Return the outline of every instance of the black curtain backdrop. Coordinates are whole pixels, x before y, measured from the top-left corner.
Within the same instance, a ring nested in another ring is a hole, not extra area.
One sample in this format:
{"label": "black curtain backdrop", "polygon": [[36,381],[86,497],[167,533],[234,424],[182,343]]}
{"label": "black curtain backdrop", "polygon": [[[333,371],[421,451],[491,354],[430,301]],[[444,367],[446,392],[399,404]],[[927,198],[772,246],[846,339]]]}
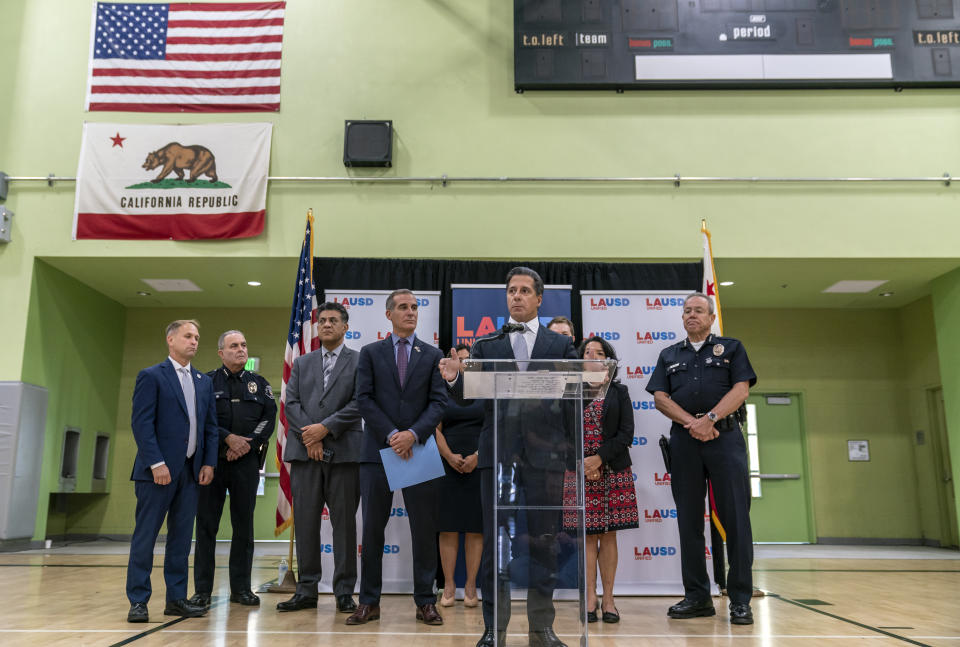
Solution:
{"label": "black curtain backdrop", "polygon": [[[326,289],[389,290],[406,287],[414,292],[432,290],[441,292],[441,305],[439,331],[442,349],[447,350],[453,337],[451,284],[503,284],[505,289],[505,276],[510,269],[519,265],[530,267],[539,273],[545,284],[572,285],[571,313],[579,339],[583,332],[580,290],[699,290],[702,284],[702,263],[642,263],[475,261],[428,259],[318,258],[314,258],[313,272],[319,300]],[[507,314],[505,295],[503,313]]]}

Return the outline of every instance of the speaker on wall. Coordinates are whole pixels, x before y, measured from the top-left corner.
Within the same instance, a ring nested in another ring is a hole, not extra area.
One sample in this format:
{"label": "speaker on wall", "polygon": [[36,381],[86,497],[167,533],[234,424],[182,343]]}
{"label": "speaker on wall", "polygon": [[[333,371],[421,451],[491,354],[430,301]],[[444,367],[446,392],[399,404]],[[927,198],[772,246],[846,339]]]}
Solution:
{"label": "speaker on wall", "polygon": [[343,162],[346,167],[392,167],[392,120],[381,121],[375,120],[346,120],[345,125],[344,148]]}

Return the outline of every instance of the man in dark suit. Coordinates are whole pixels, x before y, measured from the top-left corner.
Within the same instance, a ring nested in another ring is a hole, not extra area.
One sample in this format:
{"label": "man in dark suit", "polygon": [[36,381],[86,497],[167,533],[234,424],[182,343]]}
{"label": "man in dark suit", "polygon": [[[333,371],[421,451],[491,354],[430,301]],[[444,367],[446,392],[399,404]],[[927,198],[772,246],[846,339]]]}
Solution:
{"label": "man in dark suit", "polygon": [[[497,622],[494,628],[495,541],[498,529],[507,519],[493,519],[494,495],[506,506],[558,506],[562,504],[563,474],[573,457],[570,414],[558,401],[512,400],[500,407],[497,423],[501,439],[511,439],[510,445],[502,441],[498,446],[497,456],[493,456],[494,413],[493,400],[487,400],[479,447],[484,537],[481,576],[485,630],[477,645],[485,647],[503,644],[510,613],[509,584],[506,567],[499,569]],[[553,332],[541,325],[537,316],[543,293],[543,281],[533,269],[517,266],[508,273],[506,297],[510,316],[509,323],[523,325],[523,331],[489,336],[474,342],[471,358],[480,360],[497,359],[518,360],[516,368],[526,370],[523,360],[577,359],[577,355],[570,337]],[[537,510],[526,513],[527,532],[525,538],[529,549],[527,610],[530,647],[565,647],[552,629],[555,612],[552,601],[556,573],[557,537],[561,525],[558,512]],[[457,401],[463,401],[463,380],[459,378],[461,363],[454,353],[440,362],[441,372]],[[498,492],[494,486],[493,465],[500,465],[510,482]],[[514,543],[523,543],[523,538],[517,536]],[[505,561],[512,555],[501,555]]]}
{"label": "man in dark suit", "polygon": [[[433,435],[447,402],[447,391],[437,367],[442,354],[437,348],[418,339],[415,334],[418,318],[417,299],[411,291],[403,289],[391,293],[386,300],[386,316],[393,326],[392,334],[383,340],[366,345],[361,349],[357,374],[357,399],[365,425],[360,470],[360,484],[363,503],[363,525],[359,608],[345,621],[349,625],[363,624],[380,617],[379,601],[381,593],[384,532],[393,500],[379,451],[388,448],[404,459],[410,459],[415,442],[422,445]],[[437,568],[436,505],[436,480],[402,488],[411,531],[414,590],[417,619],[431,625],[441,625],[443,621],[435,606],[436,597],[433,588]]]}
{"label": "man in dark suit", "polygon": [[279,611],[294,611],[317,606],[322,550],[320,534],[323,509],[327,505],[333,532],[334,571],[332,583],[338,612],[350,613],[356,610],[353,594],[357,578],[356,538],[356,512],[360,501],[359,464],[362,440],[362,426],[355,393],[355,379],[359,353],[346,347],[344,342],[349,316],[347,310],[339,303],[323,303],[318,308],[318,334],[323,348],[299,357],[295,360],[287,386],[285,412],[289,427],[283,460],[290,463],[299,579],[296,592],[292,598],[277,605]]}
{"label": "man in dark suit", "polygon": [[212,481],[217,460],[218,430],[212,379],[190,366],[190,361],[196,354],[199,340],[198,323],[192,320],[177,320],[168,325],[165,336],[170,356],[160,364],[141,370],[137,377],[133,396],[132,428],[138,450],[131,477],[135,484],[137,503],[127,571],[126,592],[131,605],[128,615],[128,622],[148,622],[147,604],[152,592],[150,580],[155,542],[165,518],[167,526],[164,566],[166,589],[165,615],[196,617],[204,615],[207,609],[190,604],[186,598],[189,553],[197,507],[197,484],[204,486]]}

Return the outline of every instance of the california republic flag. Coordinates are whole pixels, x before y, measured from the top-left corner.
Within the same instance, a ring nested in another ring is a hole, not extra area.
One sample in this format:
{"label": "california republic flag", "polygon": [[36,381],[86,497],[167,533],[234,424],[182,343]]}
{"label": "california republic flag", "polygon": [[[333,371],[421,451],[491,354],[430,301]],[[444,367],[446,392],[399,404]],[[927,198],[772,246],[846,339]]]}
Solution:
{"label": "california republic flag", "polygon": [[705,220],[702,220],[701,229],[703,240],[703,276],[702,293],[705,294],[713,301],[716,318],[711,328],[711,332],[716,335],[722,335],[722,321],[716,273],[714,268],[711,239],[710,233],[707,227]]}
{"label": "california republic flag", "polygon": [[73,232],[73,239],[169,239],[176,240],[257,237],[263,230],[272,123],[192,125],[146,125],[85,123],[78,167]]}

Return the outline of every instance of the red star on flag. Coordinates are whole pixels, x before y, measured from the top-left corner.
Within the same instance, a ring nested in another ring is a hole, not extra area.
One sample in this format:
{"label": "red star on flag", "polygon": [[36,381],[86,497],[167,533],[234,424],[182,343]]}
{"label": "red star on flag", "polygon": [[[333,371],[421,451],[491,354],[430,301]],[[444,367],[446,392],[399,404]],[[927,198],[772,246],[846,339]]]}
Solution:
{"label": "red star on flag", "polygon": [[119,147],[123,148],[123,142],[126,138],[120,136],[118,131],[115,136],[110,138],[113,142],[112,147]]}
{"label": "red star on flag", "polygon": [[717,296],[716,289],[716,284],[713,282],[707,281],[707,289],[706,294],[709,296]]}

